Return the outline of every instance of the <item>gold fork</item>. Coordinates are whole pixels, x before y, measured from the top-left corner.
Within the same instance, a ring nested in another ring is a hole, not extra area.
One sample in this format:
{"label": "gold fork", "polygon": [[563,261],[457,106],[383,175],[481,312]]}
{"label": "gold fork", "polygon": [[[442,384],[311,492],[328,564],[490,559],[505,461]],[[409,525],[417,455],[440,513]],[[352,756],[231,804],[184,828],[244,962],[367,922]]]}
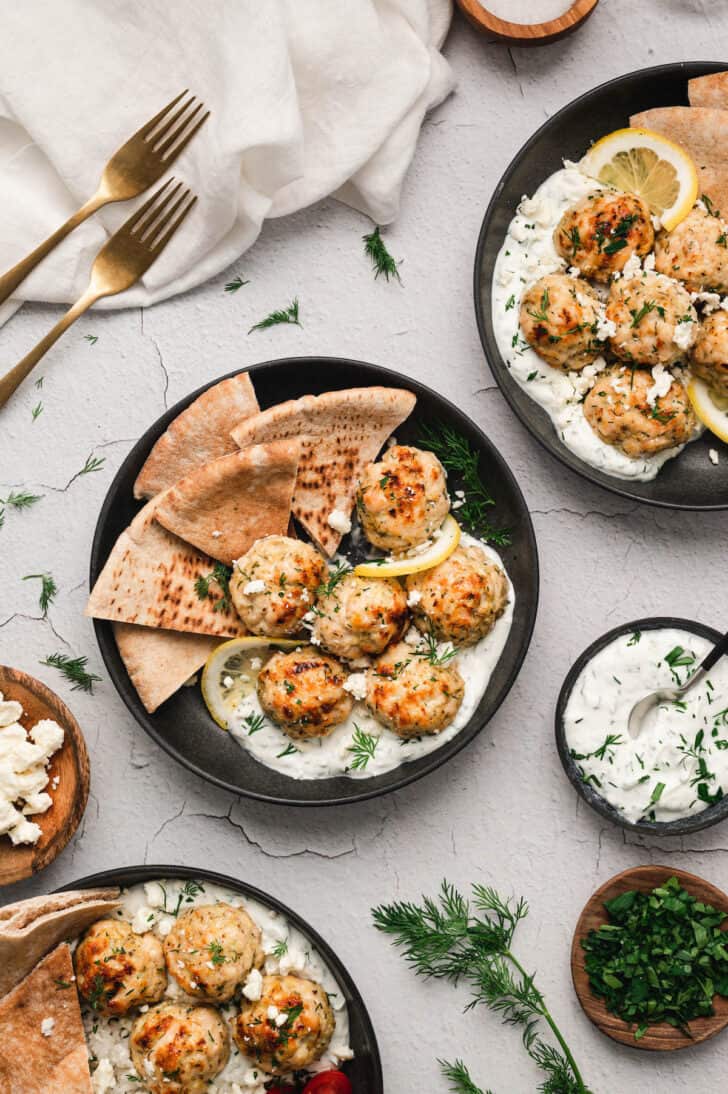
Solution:
{"label": "gold fork", "polygon": [[122,225],[98,253],[93,265],[88,288],[45,337],[13,368],[0,381],[0,407],[4,406],[13,393],[36,364],[71,324],[100,298],[117,294],[130,288],[147,270],[159,255],[189,213],[197,199],[187,187],[180,192],[182,181],[169,189],[175,179],[170,179]]}
{"label": "gold fork", "polygon": [[54,233],[0,278],[0,303],[4,302],[48,253],[74,229],[97,210],[107,204],[136,197],[158,181],[209,117],[209,111],[198,117],[205,106],[192,95],[172,114],[174,109],[189,92],[185,89],[126,142],[111,158],[103,170],[97,192]]}

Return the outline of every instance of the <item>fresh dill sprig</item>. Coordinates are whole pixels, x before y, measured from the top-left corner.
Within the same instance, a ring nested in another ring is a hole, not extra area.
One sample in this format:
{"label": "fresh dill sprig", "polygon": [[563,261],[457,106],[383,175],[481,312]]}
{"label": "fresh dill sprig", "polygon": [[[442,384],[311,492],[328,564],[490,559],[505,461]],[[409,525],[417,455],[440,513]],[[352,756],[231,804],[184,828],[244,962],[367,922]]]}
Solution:
{"label": "fresh dill sprig", "polygon": [[388,281],[392,278],[396,278],[401,283],[401,278],[398,268],[398,261],[393,258],[382,239],[379,226],[376,226],[373,232],[362,237],[365,244],[365,253],[371,260],[372,266],[375,271],[375,279],[382,275]]}
{"label": "fresh dill sprig", "polygon": [[14,509],[21,511],[30,507],[44,496],[31,494],[27,491],[22,491],[18,493],[11,491],[7,498],[0,498],[0,529],[4,526],[7,508]]}
{"label": "fresh dill sprig", "polygon": [[34,423],[43,411],[44,407],[42,401],[40,401],[32,408],[31,415]]}
{"label": "fresh dill sprig", "polygon": [[225,284],[224,289],[225,293],[234,293],[244,286],[250,283],[249,279],[244,281],[240,275],[236,275],[236,277],[231,281]]}
{"label": "fresh dill sprig", "polygon": [[293,324],[302,327],[299,317],[299,301],[297,296],[288,307],[284,309],[278,310],[272,312],[262,320],[251,327],[248,333],[259,330],[263,330],[279,324]]}
{"label": "fresh dill sprig", "polygon": [[266,722],[265,715],[252,713],[243,718],[243,723],[246,727],[248,731],[248,736],[253,735],[261,730],[265,727]]}
{"label": "fresh dill sprig", "polygon": [[[528,974],[513,952],[512,945],[517,926],[528,914],[528,905],[523,899],[505,900],[491,887],[472,885],[472,904],[445,880],[436,899],[423,897],[421,904],[398,902],[373,909],[374,927],[393,937],[393,944],[402,948],[404,957],[418,975],[446,980],[455,986],[462,982],[472,989],[473,996],[467,1010],[483,1004],[500,1015],[505,1024],[521,1027],[523,1046],[545,1077],[539,1089],[546,1094],[589,1094],[574,1059],[535,982],[533,974]],[[449,1077],[462,1083],[454,1089],[465,1094],[474,1094],[462,1081],[472,1082],[461,1064]],[[541,1037],[541,1023],[546,1023],[558,1045],[558,1049]]]}
{"label": "fresh dill sprig", "polygon": [[211,572],[206,575],[199,575],[193,584],[198,599],[205,600],[210,593],[210,584],[214,581],[222,592],[222,596],[216,600],[213,606],[213,611],[217,612],[231,610],[231,600],[229,584],[233,572],[232,568],[220,562],[216,562]]}
{"label": "fresh dill sprig", "polygon": [[105,462],[105,457],[98,457],[94,456],[92,451],[88,456],[82,469],[73,478],[95,472],[101,469]]}
{"label": "fresh dill sprig", "polygon": [[276,758],[283,758],[298,752],[299,750],[296,746],[290,743],[278,754],[277,754]]}
{"label": "fresh dill sprig", "polygon": [[447,471],[459,475],[462,481],[464,496],[456,507],[458,520],[473,533],[485,541],[500,546],[508,546],[511,542],[510,530],[495,527],[488,518],[488,510],[496,503],[480,477],[479,468],[479,453],[473,449],[467,439],[445,423],[421,426],[420,443],[436,455]]}
{"label": "fresh dill sprig", "polygon": [[369,734],[362,730],[354,722],[354,731],[351,744],[346,751],[353,753],[354,758],[350,766],[352,770],[365,770],[369,762],[373,758],[380,739],[380,737]]}
{"label": "fresh dill sprig", "polygon": [[92,345],[96,344],[98,340],[98,336],[90,334],[84,336],[84,339]]}
{"label": "fresh dill sprig", "polygon": [[86,666],[88,662],[88,658],[84,656],[73,658],[61,653],[54,653],[39,663],[58,669],[72,685],[72,690],[82,690],[88,693],[93,693],[93,684],[101,681],[101,677],[95,674],[86,671]]}
{"label": "fresh dill sprig", "polygon": [[458,653],[458,648],[449,643],[445,644],[442,650],[439,649],[439,645],[434,635],[431,633],[423,636],[425,645],[423,649],[417,650],[418,656],[422,656],[432,665],[438,667],[446,666]]}
{"label": "fresh dill sprig", "polygon": [[284,939],[277,942],[272,951],[272,955],[278,959],[281,959],[288,951],[288,941]]}
{"label": "fresh dill sprig", "polygon": [[483,1092],[473,1081],[468,1070],[463,1061],[458,1059],[453,1064],[443,1060],[438,1060],[443,1076],[449,1081],[452,1094],[492,1094],[491,1090]]}
{"label": "fresh dill sprig", "polygon": [[35,385],[36,389],[40,389],[43,387],[44,377],[45,376],[41,376],[35,381]]}
{"label": "fresh dill sprig", "polygon": [[39,597],[39,605],[42,611],[44,618],[47,614],[48,608],[53,601],[58,590],[57,585],[52,575],[45,573],[25,575],[22,579],[24,581],[37,579],[41,581],[41,591]]}
{"label": "fresh dill sprig", "polygon": [[[178,897],[176,908],[170,914],[177,917],[183,903],[189,903],[193,902],[195,897],[205,892],[204,885],[192,879],[186,881]],[[166,910],[166,892],[165,894],[165,912]]]}
{"label": "fresh dill sprig", "polygon": [[346,562],[337,562],[328,571],[327,579],[317,587],[316,593],[317,597],[322,597],[329,596],[348,573],[352,572],[351,566]]}

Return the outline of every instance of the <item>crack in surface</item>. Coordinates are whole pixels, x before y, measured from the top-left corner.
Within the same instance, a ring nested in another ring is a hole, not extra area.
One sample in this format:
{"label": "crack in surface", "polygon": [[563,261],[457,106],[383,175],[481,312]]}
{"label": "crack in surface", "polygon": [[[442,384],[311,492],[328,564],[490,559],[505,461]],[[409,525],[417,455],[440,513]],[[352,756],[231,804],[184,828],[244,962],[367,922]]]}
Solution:
{"label": "crack in surface", "polygon": [[277,853],[267,849],[259,842],[252,838],[247,832],[242,824],[231,817],[232,811],[240,799],[235,799],[230,805],[227,813],[223,814],[191,813],[189,817],[198,818],[202,817],[208,820],[227,823],[240,832],[248,845],[258,850],[266,857],[277,860],[291,859],[303,857],[307,855],[327,860],[334,860],[358,853],[355,845],[343,851],[332,853],[306,848],[297,851]]}
{"label": "crack in surface", "polygon": [[144,308],[140,307],[140,329],[142,336],[151,342],[157,355],[159,365],[162,371],[164,382],[162,393],[162,397],[164,409],[168,409],[168,400],[169,376],[158,341],[154,336],[145,332],[144,319]]}

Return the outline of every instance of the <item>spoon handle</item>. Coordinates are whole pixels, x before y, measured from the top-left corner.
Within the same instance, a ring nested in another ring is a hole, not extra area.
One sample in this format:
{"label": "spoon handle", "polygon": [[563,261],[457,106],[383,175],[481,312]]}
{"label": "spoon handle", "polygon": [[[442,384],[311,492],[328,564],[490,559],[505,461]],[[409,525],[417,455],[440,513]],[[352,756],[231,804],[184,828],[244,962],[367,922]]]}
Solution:
{"label": "spoon handle", "polygon": [[723,637],[713,648],[708,654],[699,667],[706,672],[710,670],[721,657],[728,652],[728,632]]}

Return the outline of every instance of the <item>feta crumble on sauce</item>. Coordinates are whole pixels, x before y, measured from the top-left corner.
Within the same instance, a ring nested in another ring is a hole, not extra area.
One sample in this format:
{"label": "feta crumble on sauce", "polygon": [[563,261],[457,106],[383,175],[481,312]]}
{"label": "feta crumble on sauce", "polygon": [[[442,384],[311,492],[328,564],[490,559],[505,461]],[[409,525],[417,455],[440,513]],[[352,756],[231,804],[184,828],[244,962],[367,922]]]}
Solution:
{"label": "feta crumble on sauce", "polygon": [[[49,783],[48,766],[52,757],[62,746],[65,732],[54,720],[41,719],[27,732],[20,722],[24,712],[20,702],[6,699],[0,692],[0,835],[8,835],[13,845],[35,845],[41,836],[41,826],[27,818],[45,813],[53,803],[46,789]],[[53,780],[53,789],[59,784],[57,775]]]}
{"label": "feta crumble on sauce", "polygon": [[[564,167],[545,180],[531,198],[524,196],[509,227],[494,268],[492,299],[493,328],[500,353],[513,379],[547,412],[562,443],[582,460],[617,479],[652,481],[666,461],[677,456],[685,446],[680,445],[655,454],[632,458],[598,438],[583,414],[582,401],[608,363],[603,356],[579,371],[565,372],[549,365],[524,341],[519,324],[520,302],[525,289],[547,274],[562,272],[579,278],[581,271],[567,265],[554,248],[553,234],[564,212],[601,186],[581,172],[576,164],[566,161]],[[677,366],[666,369],[657,365],[652,371],[654,384],[649,394],[652,403],[668,390],[674,378],[687,383],[686,371]],[[692,293],[691,299],[706,315],[720,307],[728,309],[728,300],[715,293]],[[620,276],[630,278],[654,270],[654,254],[648,254],[642,263],[636,253],[629,258]],[[695,322],[678,322],[674,334],[674,342],[687,354],[697,334]],[[601,307],[598,319],[598,338],[605,339],[614,332]],[[593,286],[604,298],[606,286]],[[699,426],[692,440],[703,432]]]}

